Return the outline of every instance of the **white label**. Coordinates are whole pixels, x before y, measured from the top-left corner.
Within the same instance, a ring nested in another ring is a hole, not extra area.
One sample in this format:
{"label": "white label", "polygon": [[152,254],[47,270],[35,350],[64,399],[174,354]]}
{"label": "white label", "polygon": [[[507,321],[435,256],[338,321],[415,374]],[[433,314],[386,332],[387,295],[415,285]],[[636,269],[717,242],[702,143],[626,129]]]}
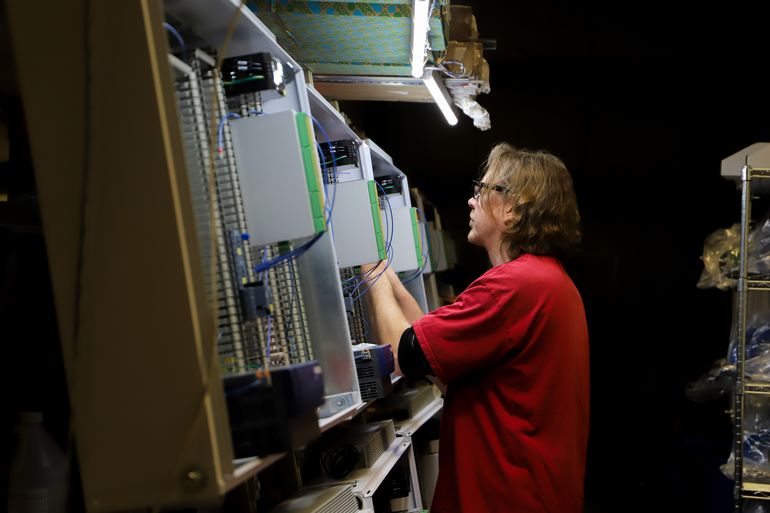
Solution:
{"label": "white label", "polygon": [[9,507],[9,513],[47,513],[47,489],[33,489],[24,491],[12,491],[10,495]]}

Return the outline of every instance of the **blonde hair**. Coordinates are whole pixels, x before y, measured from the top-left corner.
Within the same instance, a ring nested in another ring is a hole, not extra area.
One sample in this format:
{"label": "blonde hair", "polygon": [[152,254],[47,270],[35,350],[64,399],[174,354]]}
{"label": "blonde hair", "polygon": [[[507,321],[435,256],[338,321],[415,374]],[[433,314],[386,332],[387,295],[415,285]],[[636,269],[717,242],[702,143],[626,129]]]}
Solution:
{"label": "blonde hair", "polygon": [[[506,188],[504,210],[512,209],[513,218],[508,222],[502,236],[501,248],[513,260],[524,253],[553,256],[564,260],[573,253],[581,239],[580,217],[570,174],[563,162],[552,154],[542,151],[535,152],[517,149],[506,143],[500,143],[491,150],[486,164],[484,178],[490,185],[500,185]],[[492,192],[488,187],[481,191],[481,207],[490,203],[486,199]]]}

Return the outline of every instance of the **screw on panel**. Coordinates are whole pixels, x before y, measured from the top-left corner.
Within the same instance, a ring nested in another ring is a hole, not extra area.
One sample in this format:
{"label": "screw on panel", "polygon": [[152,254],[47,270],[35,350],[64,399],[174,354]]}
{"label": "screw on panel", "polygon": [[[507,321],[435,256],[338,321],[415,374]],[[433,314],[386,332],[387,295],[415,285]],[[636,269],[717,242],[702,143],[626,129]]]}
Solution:
{"label": "screw on panel", "polygon": [[205,473],[197,467],[188,467],[182,474],[183,488],[188,492],[195,492],[203,489],[206,483]]}

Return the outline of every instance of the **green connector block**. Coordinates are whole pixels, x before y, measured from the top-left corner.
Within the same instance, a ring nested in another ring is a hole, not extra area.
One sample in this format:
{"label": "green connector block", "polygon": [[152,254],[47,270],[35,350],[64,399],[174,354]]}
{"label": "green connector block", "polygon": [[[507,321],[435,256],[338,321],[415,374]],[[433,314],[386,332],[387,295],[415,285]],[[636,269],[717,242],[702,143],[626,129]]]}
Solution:
{"label": "green connector block", "polygon": [[302,156],[307,186],[309,194],[315,232],[319,233],[324,231],[326,223],[323,205],[324,205],[323,190],[320,181],[320,169],[317,154],[313,144],[312,129],[309,117],[303,113],[297,113],[295,118]]}
{"label": "green connector block", "polygon": [[417,209],[411,207],[411,221],[414,241],[418,265],[419,267],[423,267],[424,263],[423,262],[422,243],[420,233],[418,220],[417,215]]}
{"label": "green connector block", "polygon": [[304,113],[296,113],[295,118],[301,146],[303,147],[313,147],[312,126],[309,117]]}
{"label": "green connector block", "polygon": [[311,210],[313,214],[313,219],[315,231],[318,232],[324,231],[325,225],[325,221],[323,211],[321,196],[319,191],[310,191],[310,196]]}
{"label": "green connector block", "polygon": [[316,233],[324,231],[326,227],[326,220],[323,207],[324,201],[322,191],[318,184],[314,170],[313,147],[302,148],[302,161],[305,167],[305,178],[307,182],[307,189],[310,196],[310,210],[313,215],[313,226]]}
{"label": "green connector block", "polygon": [[316,177],[314,171],[313,148],[307,147],[302,149],[302,153],[304,168],[308,190],[313,191],[318,191],[319,189]]}
{"label": "green connector block", "polygon": [[315,232],[318,233],[325,231],[325,218],[322,216],[318,217],[314,217],[313,219]]}
{"label": "green connector block", "polygon": [[378,257],[384,260],[387,256],[385,249],[385,242],[382,227],[381,213],[379,207],[379,203],[375,181],[371,180],[367,183],[375,235],[378,251]]}
{"label": "green connector block", "polygon": [[314,147],[308,147],[307,159],[310,161],[310,179],[314,185],[309,187],[314,187],[318,190],[322,197],[322,202],[325,202],[324,189],[321,172],[320,164],[317,152]]}
{"label": "green connector block", "polygon": [[385,246],[384,241],[384,237],[382,233],[380,232],[375,232],[375,237],[378,249],[378,252],[383,251]]}
{"label": "green connector block", "polygon": [[378,255],[380,259],[384,259],[387,257],[387,253],[385,249],[385,242],[383,233],[379,232],[376,232],[375,235],[378,251]]}
{"label": "green connector block", "polygon": [[369,194],[370,203],[373,204],[378,204],[378,197],[377,192],[376,185],[374,180],[369,180],[367,183],[368,190]]}
{"label": "green connector block", "polygon": [[374,226],[375,233],[382,233],[382,227],[379,208],[378,204],[372,204],[371,207],[372,214],[372,218]]}

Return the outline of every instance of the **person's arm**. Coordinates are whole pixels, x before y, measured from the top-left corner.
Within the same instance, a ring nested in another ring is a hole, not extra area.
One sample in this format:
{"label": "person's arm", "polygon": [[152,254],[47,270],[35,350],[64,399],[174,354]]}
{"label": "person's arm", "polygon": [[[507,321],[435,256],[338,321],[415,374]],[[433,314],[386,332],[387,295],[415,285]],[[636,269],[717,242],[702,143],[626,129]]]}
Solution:
{"label": "person's arm", "polygon": [[395,297],[408,323],[411,325],[419,319],[424,316],[424,313],[413,296],[407,290],[392,268],[388,267],[386,274],[389,281],[394,292]]}
{"label": "person's arm", "polygon": [[[398,359],[399,342],[404,331],[411,326],[400,306],[390,279],[386,277],[375,278],[380,271],[376,268],[369,274],[376,280],[371,285],[366,293],[367,305],[378,340],[382,344],[390,344],[394,358],[396,374],[402,375]],[[362,274],[375,267],[386,265],[382,262],[377,266],[373,265],[361,266]]]}

